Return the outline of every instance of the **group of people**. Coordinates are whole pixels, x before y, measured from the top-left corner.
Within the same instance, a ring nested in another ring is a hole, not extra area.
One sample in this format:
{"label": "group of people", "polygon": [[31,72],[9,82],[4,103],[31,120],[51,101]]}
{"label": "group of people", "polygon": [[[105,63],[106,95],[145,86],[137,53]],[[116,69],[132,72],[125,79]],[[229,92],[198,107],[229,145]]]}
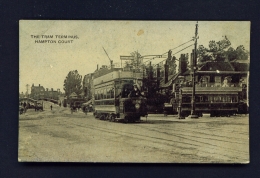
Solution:
{"label": "group of people", "polygon": [[116,98],[120,97],[124,98],[131,97],[140,97],[140,96],[144,97],[144,95],[142,95],[136,84],[133,85],[133,89],[131,92],[128,88],[124,88],[122,92],[120,92],[118,96]]}
{"label": "group of people", "polygon": [[128,97],[138,97],[143,96],[137,86],[137,85],[132,86],[135,88],[129,93]]}
{"label": "group of people", "polygon": [[29,106],[27,105],[30,103],[23,102],[25,103],[21,102],[20,104],[23,109],[24,114]]}

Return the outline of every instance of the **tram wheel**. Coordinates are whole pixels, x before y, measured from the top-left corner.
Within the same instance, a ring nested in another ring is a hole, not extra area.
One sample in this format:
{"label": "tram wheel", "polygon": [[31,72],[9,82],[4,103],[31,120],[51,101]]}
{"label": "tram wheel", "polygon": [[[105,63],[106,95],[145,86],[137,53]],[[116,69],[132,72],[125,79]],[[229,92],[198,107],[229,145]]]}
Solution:
{"label": "tram wheel", "polygon": [[110,122],[114,122],[115,120],[115,116],[114,115],[110,115],[109,120]]}
{"label": "tram wheel", "polygon": [[105,115],[101,114],[99,118],[101,120],[105,120]]}
{"label": "tram wheel", "polygon": [[93,114],[95,118],[99,118],[99,115],[95,112],[93,112]]}
{"label": "tram wheel", "polygon": [[129,122],[129,118],[126,116],[125,115],[124,122],[124,123],[128,123]]}
{"label": "tram wheel", "polygon": [[111,117],[107,114],[105,117],[105,120],[109,120],[110,118]]}
{"label": "tram wheel", "polygon": [[128,120],[129,123],[134,123],[134,118],[131,118],[131,116]]}

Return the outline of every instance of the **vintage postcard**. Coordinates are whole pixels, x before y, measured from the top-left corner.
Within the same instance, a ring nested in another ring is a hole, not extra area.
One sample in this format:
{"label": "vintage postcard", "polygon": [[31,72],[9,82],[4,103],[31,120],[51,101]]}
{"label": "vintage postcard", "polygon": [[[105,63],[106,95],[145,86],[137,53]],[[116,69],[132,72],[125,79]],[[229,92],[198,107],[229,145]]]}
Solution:
{"label": "vintage postcard", "polygon": [[20,20],[19,25],[19,137],[18,162],[74,162],[137,163],[240,163],[245,164],[250,162],[249,145],[249,76],[250,54],[250,21],[137,21],[43,20]]}

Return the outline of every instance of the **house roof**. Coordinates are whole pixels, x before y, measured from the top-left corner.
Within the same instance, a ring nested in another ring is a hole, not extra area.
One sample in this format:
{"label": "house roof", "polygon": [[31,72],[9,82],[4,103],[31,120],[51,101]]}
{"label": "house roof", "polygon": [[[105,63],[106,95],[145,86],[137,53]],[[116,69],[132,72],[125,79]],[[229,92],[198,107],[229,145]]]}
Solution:
{"label": "house roof", "polygon": [[209,62],[205,63],[205,64],[201,66],[199,70],[202,71],[218,71],[216,70],[221,71],[233,71],[235,70],[233,66],[232,66],[230,62]]}
{"label": "house roof", "polygon": [[[198,66],[198,71],[197,69],[196,73],[230,73],[241,73],[249,71],[249,64],[247,63],[229,62],[206,62]],[[191,71],[192,70],[189,70],[182,74],[185,75],[189,75]]]}
{"label": "house roof", "polygon": [[245,63],[231,62],[231,63],[237,72],[238,71],[249,71],[249,63]]}
{"label": "house roof", "polygon": [[160,82],[160,88],[166,88],[170,86],[171,84],[172,86],[173,81],[181,74],[179,73],[175,73],[177,74],[170,75],[168,78],[168,82],[166,83],[164,83],[165,79],[163,78]]}
{"label": "house roof", "polygon": [[32,86],[31,89],[37,91],[35,90],[40,91],[41,89],[44,90],[45,90],[43,86]]}

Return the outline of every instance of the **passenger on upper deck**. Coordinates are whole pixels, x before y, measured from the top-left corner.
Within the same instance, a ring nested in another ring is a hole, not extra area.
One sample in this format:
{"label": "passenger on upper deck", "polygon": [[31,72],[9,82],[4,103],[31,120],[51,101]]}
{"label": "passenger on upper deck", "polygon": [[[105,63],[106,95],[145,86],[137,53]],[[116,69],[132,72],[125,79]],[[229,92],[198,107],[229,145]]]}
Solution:
{"label": "passenger on upper deck", "polygon": [[229,87],[229,82],[228,77],[225,77],[223,83],[222,87]]}
{"label": "passenger on upper deck", "polygon": [[122,98],[127,98],[130,92],[128,88],[125,88],[122,92]]}

